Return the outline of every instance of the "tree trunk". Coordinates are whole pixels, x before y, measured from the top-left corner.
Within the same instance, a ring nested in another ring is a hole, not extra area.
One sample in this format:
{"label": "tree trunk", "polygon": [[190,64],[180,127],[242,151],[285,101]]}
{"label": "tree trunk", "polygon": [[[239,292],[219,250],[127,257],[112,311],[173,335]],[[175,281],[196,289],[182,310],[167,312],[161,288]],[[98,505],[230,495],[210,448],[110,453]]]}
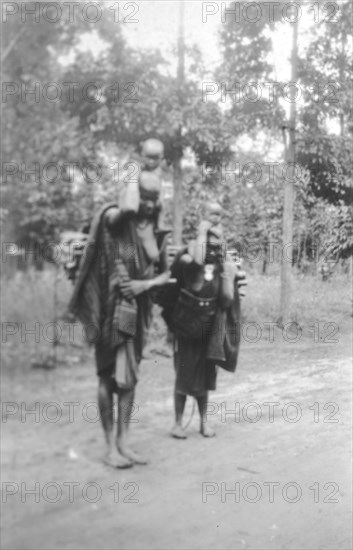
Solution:
{"label": "tree trunk", "polygon": [[[290,91],[290,113],[288,133],[288,144],[285,151],[286,169],[286,176],[284,180],[284,200],[283,223],[283,240],[281,266],[281,286],[279,324],[282,326],[290,320],[292,275],[293,247],[293,214],[294,192],[294,183],[296,171],[295,166],[296,153],[295,148],[296,104],[295,100],[296,94],[295,86],[291,86]],[[291,58],[291,71],[292,69],[291,83],[297,83],[298,38],[298,22],[293,22],[293,42]]]}
{"label": "tree trunk", "polygon": [[[182,144],[182,123],[175,138],[177,142],[176,145],[177,155],[173,162],[173,181],[174,187],[173,210],[173,244],[179,247],[182,243],[183,206],[182,179],[182,172],[181,163],[183,151]],[[184,4],[183,0],[180,0],[179,5],[179,25],[178,48],[178,57],[177,80],[178,95],[180,111],[182,112],[183,104],[183,92],[185,76],[185,54],[184,31]]]}
{"label": "tree trunk", "polygon": [[267,237],[264,239],[263,246],[264,255],[262,269],[262,274],[264,275],[266,274],[268,259],[268,239]]}
{"label": "tree trunk", "polygon": [[[339,84],[341,90],[344,85],[344,67],[345,55],[346,37],[345,33],[342,33],[341,42],[341,58],[339,62],[339,80],[340,78]],[[340,127],[340,136],[343,137],[344,135],[344,115],[343,108],[341,105],[341,110],[339,115]]]}
{"label": "tree trunk", "polygon": [[183,203],[182,182],[182,178],[181,157],[178,158],[173,161],[173,180],[174,186],[173,209],[173,244],[176,246],[182,246],[182,235],[183,213]]}

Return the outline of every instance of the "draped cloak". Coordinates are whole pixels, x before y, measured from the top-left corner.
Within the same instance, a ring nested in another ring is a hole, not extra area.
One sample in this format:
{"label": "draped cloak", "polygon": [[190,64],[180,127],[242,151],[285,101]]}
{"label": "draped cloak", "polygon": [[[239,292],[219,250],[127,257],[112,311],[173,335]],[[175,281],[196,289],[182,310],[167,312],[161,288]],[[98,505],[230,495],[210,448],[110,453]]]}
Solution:
{"label": "draped cloak", "polygon": [[[115,204],[108,204],[103,207],[93,220],[89,237],[82,257],[78,276],[70,303],[68,308],[83,324],[87,341],[95,345],[97,369],[98,376],[110,376],[115,377],[118,387],[132,389],[138,380],[138,370],[151,321],[153,304],[149,291],[138,295],[129,305],[119,290],[119,262],[123,264],[130,279],[150,279],[154,277],[156,268],[161,272],[166,269],[166,256],[167,232],[154,229],[160,258],[155,263],[148,258],[137,232],[135,214],[127,215],[112,228],[108,228],[105,222],[105,215],[110,208],[118,206]],[[136,306],[136,317],[130,316]],[[133,318],[136,326],[130,326]],[[119,317],[115,314],[118,309]]]}
{"label": "draped cloak", "polygon": [[169,291],[165,298],[164,308],[162,314],[170,329],[173,333],[172,316],[173,309],[178,298],[180,288],[186,288],[200,298],[209,298],[216,297],[218,301],[216,312],[210,324],[210,329],[205,337],[201,340],[195,340],[177,337],[174,338],[174,364],[176,372],[176,392],[188,395],[201,395],[210,390],[216,389],[216,375],[218,366],[233,373],[236,368],[240,342],[240,301],[237,280],[234,280],[234,297],[232,303],[225,309],[221,309],[220,298],[220,276],[219,271],[215,269],[215,276],[212,282],[205,281],[199,292],[191,291],[190,286],[196,272],[203,268],[194,263],[184,264],[181,258],[187,249],[183,249],[177,255],[171,268],[171,276],[177,280],[175,287]]}

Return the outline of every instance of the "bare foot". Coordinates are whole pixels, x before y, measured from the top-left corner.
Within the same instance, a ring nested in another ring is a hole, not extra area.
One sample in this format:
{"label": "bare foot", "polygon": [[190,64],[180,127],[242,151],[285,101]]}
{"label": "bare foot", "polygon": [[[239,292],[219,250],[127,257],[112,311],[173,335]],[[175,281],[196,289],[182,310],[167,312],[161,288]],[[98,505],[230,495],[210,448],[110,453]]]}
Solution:
{"label": "bare foot", "polygon": [[110,467],[122,469],[129,468],[133,466],[133,462],[126,457],[125,457],[115,448],[111,448],[113,449],[108,449],[106,453],[103,458],[103,462]]}
{"label": "bare foot", "polygon": [[171,432],[172,437],[179,439],[186,439],[187,437],[187,436],[184,430],[181,426],[176,424],[172,429]]}
{"label": "bare foot", "polygon": [[148,464],[148,460],[143,456],[138,453],[129,447],[125,446],[124,447],[120,446],[119,449],[120,453],[129,460],[133,463],[141,465],[145,465]]}
{"label": "bare foot", "polygon": [[215,431],[205,424],[201,424],[200,431],[201,434],[205,437],[213,437],[216,435]]}

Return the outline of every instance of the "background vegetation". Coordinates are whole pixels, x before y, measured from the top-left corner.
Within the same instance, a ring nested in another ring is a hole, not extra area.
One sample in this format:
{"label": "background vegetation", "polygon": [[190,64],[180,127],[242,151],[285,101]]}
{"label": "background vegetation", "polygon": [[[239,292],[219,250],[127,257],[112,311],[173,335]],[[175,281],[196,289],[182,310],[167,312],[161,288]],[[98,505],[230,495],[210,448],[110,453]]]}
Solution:
{"label": "background vegetation", "polygon": [[[182,159],[182,228],[184,240],[192,236],[199,213],[200,199],[214,196],[223,203],[228,246],[242,251],[247,271],[274,274],[280,258],[278,250],[282,237],[283,193],[284,183],[282,168],[288,102],[283,100],[283,90],[287,82],[278,81],[274,59],[274,40],[277,32],[290,32],[290,24],[282,19],[270,21],[264,16],[256,23],[235,24],[230,17],[219,28],[219,45],[222,55],[218,66],[209,71],[196,44],[184,44],[182,87],[176,69],[178,52],[133,48],[125,36],[123,27],[104,17],[93,25],[79,17],[72,23],[63,18],[53,24],[42,18],[37,22],[29,16],[23,24],[19,13],[4,22],[3,77],[7,92],[3,98],[3,126],[5,130],[2,153],[2,206],[1,213],[3,241],[27,249],[59,242],[63,230],[81,230],[101,203],[116,199],[122,166],[130,159],[137,158],[141,141],[150,136],[158,136],[165,144],[164,180],[171,185],[178,169],[178,160]],[[318,273],[325,262],[329,272],[339,259],[342,273],[349,273],[353,248],[352,179],[352,49],[351,2],[343,0],[333,22],[324,12],[317,21],[303,9],[305,23],[299,49],[298,85],[302,93],[297,112],[297,155],[299,170],[295,183],[294,226],[294,260],[298,273]],[[202,82],[225,84],[277,83],[272,101],[243,99],[222,102],[219,95],[205,101],[202,96]],[[24,268],[34,258],[29,253],[25,261],[15,261],[9,254],[3,264],[6,273],[12,275],[20,267]],[[165,195],[165,224],[172,224],[173,199]],[[83,48],[81,44],[98,39],[105,47],[96,55],[93,48]],[[47,83],[56,83],[61,91],[59,100],[55,100],[55,88],[45,89]],[[39,97],[20,92],[39,86]],[[265,167],[269,161],[280,163],[273,173]],[[56,8],[50,3],[42,2],[49,14]],[[96,97],[94,88],[84,87],[93,82],[101,92]],[[73,94],[67,82],[77,83]],[[136,96],[138,101],[125,101]]]}

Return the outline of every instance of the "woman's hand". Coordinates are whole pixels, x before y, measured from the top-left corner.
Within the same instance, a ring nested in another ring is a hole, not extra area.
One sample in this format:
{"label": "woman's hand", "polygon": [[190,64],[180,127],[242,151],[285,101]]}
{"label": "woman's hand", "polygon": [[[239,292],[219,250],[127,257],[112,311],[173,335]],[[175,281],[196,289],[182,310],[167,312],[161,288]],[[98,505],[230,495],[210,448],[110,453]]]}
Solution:
{"label": "woman's hand", "polygon": [[148,290],[151,286],[150,280],[129,280],[120,284],[119,287],[123,295],[126,299],[130,300],[142,293]]}

